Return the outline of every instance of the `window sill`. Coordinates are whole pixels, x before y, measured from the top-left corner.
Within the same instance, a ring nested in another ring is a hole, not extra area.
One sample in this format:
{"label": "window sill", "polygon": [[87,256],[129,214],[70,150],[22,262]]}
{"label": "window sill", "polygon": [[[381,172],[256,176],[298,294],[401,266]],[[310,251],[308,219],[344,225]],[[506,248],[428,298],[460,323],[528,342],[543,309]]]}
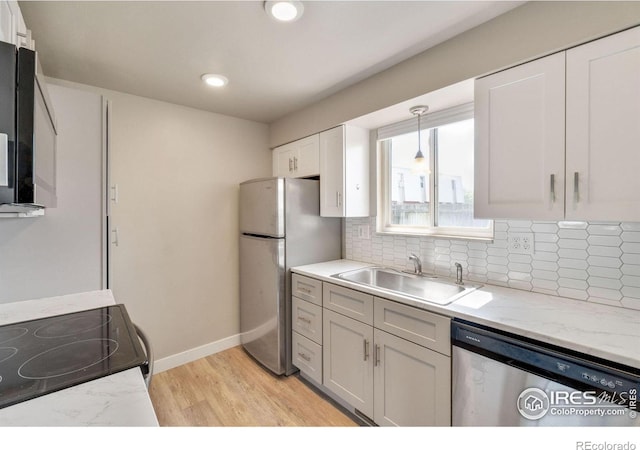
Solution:
{"label": "window sill", "polygon": [[439,233],[432,233],[419,230],[395,230],[376,230],[376,234],[382,235],[397,236],[422,237],[428,237],[438,239],[447,239],[471,241],[480,242],[493,243],[494,239],[493,230],[491,231],[491,235],[465,235],[445,232]]}

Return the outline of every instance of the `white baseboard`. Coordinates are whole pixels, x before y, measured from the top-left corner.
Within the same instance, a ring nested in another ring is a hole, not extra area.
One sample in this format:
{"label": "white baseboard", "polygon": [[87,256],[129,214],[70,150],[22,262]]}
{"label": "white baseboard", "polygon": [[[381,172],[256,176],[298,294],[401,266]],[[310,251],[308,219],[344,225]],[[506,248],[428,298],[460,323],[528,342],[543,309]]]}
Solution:
{"label": "white baseboard", "polygon": [[222,351],[236,346],[240,345],[240,336],[239,334],[217,341],[177,354],[154,361],[153,373],[156,374],[170,369]]}

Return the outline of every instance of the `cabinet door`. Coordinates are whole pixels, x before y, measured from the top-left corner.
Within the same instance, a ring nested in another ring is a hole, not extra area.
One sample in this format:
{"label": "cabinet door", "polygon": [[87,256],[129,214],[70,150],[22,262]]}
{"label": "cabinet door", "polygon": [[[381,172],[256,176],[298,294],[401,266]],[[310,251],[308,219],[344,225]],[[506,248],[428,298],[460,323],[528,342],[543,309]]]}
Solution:
{"label": "cabinet door", "polygon": [[289,143],[274,149],[272,154],[273,162],[273,176],[280,177],[289,177],[293,175],[294,167],[294,163],[295,147],[294,143]]}
{"label": "cabinet door", "polygon": [[11,43],[11,44],[15,44],[16,28],[16,19],[12,10],[11,6],[8,1],[0,1],[0,41]]}
{"label": "cabinet door", "polygon": [[374,390],[375,406],[374,421],[380,426],[451,426],[451,375],[450,358],[375,328],[374,339],[375,344],[374,351]]}
{"label": "cabinet door", "polygon": [[567,141],[566,158],[567,182],[566,215],[567,219],[593,220],[640,221],[640,160],[638,156],[638,143],[640,139],[640,28],[635,28],[575,48],[567,51]]}
{"label": "cabinet door", "polygon": [[564,216],[565,54],[559,53],[476,80],[475,87],[475,188],[474,213],[476,218],[531,218],[547,220],[562,220]]}
{"label": "cabinet door", "polygon": [[324,308],[323,313],[323,385],[351,405],[370,418],[373,418],[373,367],[371,357],[373,342],[373,327]]}
{"label": "cabinet door", "polygon": [[319,161],[319,135],[315,134],[306,138],[296,141],[297,150],[297,154],[294,155],[294,177],[305,177],[316,176],[320,174]]}
{"label": "cabinet door", "polygon": [[323,132],[319,135],[320,143],[320,215],[324,217],[343,217],[345,214],[344,203],[344,189],[345,171],[344,148],[344,127],[340,126]]}

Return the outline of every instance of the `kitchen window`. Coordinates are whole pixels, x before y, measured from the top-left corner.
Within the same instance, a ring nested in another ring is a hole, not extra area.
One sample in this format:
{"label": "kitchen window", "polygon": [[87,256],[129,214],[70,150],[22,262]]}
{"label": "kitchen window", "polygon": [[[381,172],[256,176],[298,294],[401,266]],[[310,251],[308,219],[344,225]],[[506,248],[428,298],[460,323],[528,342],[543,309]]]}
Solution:
{"label": "kitchen window", "polygon": [[378,129],[378,145],[379,167],[377,231],[382,233],[426,235],[484,239],[493,239],[493,222],[489,220],[478,220],[473,217],[474,171],[474,131],[473,104],[468,104],[421,116],[420,148],[424,156],[424,165],[416,164],[415,158],[419,147],[417,117]]}

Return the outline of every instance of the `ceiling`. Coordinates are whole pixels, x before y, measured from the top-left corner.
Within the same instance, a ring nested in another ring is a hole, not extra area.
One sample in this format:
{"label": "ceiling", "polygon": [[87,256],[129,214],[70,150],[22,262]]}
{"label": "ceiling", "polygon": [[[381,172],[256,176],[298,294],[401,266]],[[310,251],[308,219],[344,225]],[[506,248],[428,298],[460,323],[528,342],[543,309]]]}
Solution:
{"label": "ceiling", "polygon": [[[230,1],[19,1],[27,26],[32,31],[45,75],[52,77],[156,99],[241,118],[269,123],[317,101],[522,4],[524,2],[487,1],[304,1],[304,16],[294,23],[277,23],[266,15],[262,1],[238,0]],[[221,73],[230,79],[229,85],[221,89],[209,88],[199,79],[203,73]]]}

